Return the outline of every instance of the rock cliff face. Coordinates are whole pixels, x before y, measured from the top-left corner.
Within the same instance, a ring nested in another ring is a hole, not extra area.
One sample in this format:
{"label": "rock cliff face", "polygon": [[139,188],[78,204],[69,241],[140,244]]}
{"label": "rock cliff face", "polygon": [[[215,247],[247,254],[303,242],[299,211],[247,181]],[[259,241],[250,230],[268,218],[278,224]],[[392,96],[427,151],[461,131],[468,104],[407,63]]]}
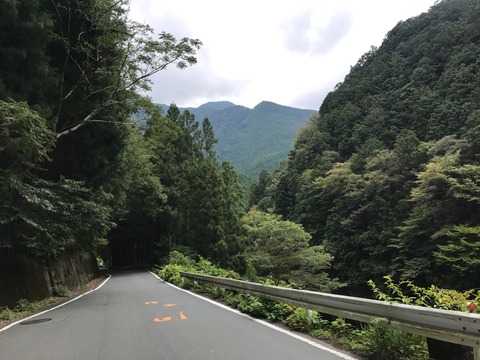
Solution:
{"label": "rock cliff face", "polygon": [[92,254],[84,253],[75,253],[62,256],[48,264],[33,258],[29,258],[23,255],[5,254],[0,254],[0,306],[14,306],[17,301],[21,299],[26,299],[30,301],[37,300],[53,295],[60,285],[69,289],[77,289],[99,275],[98,267],[95,258]]}

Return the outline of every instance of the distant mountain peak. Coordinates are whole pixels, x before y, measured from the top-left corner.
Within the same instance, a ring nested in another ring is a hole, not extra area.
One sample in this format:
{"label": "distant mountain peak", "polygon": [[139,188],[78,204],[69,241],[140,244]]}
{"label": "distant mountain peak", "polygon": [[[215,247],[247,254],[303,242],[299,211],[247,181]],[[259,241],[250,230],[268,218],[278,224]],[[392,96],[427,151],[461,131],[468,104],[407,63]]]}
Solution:
{"label": "distant mountain peak", "polygon": [[216,101],[214,102],[208,102],[204,104],[203,104],[197,108],[201,110],[207,108],[210,110],[223,110],[227,108],[235,105],[234,103],[227,101]]}
{"label": "distant mountain peak", "polygon": [[283,106],[281,105],[271,101],[264,100],[262,101],[258,104],[257,103],[256,108],[257,106],[268,105],[272,105]]}
{"label": "distant mountain peak", "polygon": [[254,107],[254,109],[258,109],[266,107],[273,108],[271,107],[276,107],[286,109],[306,110],[309,111],[315,111],[317,110],[309,109],[301,109],[275,103],[276,102],[269,101],[263,100],[265,101],[262,101]]}
{"label": "distant mountain peak", "polygon": [[[262,170],[272,171],[278,167],[281,161],[286,159],[289,152],[293,146],[294,141],[298,128],[304,125],[315,110],[299,109],[277,104],[270,101],[262,101],[252,109],[226,101],[207,102],[197,107],[180,108],[181,111],[188,110],[195,115],[196,120],[200,122],[206,117],[210,120],[219,142],[215,147],[221,161],[227,160],[242,174],[252,177],[257,177]],[[159,104],[166,114],[168,106],[163,104]]]}

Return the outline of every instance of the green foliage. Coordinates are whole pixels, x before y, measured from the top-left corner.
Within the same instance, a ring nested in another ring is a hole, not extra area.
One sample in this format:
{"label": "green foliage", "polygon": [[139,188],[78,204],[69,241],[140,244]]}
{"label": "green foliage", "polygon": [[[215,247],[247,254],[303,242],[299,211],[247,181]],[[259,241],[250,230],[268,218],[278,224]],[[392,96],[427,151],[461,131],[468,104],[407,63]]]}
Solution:
{"label": "green foliage", "polygon": [[273,196],[272,189],[273,175],[265,170],[260,173],[258,180],[250,186],[249,203],[249,208],[255,206],[261,211],[267,212],[274,208],[273,200]]}
{"label": "green foliage", "polygon": [[[456,153],[436,156],[428,163],[424,171],[418,175],[417,185],[412,191],[411,197],[414,207],[402,230],[401,237],[403,244],[404,251],[402,259],[405,263],[403,270],[404,278],[418,279],[423,282],[426,274],[431,279],[437,279],[437,284],[461,289],[475,287],[477,283],[468,276],[464,276],[465,272],[477,271],[480,267],[475,255],[479,245],[478,228],[480,221],[478,214],[479,209],[480,191],[479,164],[462,164],[462,159],[460,153]],[[443,273],[443,276],[436,275]]]}
{"label": "green foliage", "polygon": [[309,246],[310,235],[299,225],[289,221],[282,221],[279,216],[260,212],[252,209],[243,219],[245,232],[244,241],[247,245],[245,257],[255,268],[260,276],[272,275],[274,279],[292,282],[301,287],[307,287],[329,291],[336,288],[340,285],[336,280],[330,278],[326,272],[333,258],[319,246]]}
{"label": "green foliage", "polygon": [[215,296],[218,297],[225,295],[215,287],[208,286],[204,285],[192,284],[192,282],[181,277],[180,272],[191,272],[214,276],[238,279],[239,275],[233,271],[223,269],[215,265],[210,261],[199,256],[196,261],[187,255],[177,250],[170,252],[168,259],[169,263],[161,270],[159,272],[159,276],[165,280],[180,286],[196,287],[197,289],[201,289],[206,292],[215,291]]}
{"label": "green foliage", "polygon": [[[202,45],[199,40],[186,38],[178,40],[171,34],[162,32],[154,38],[153,29],[147,25],[133,22],[128,18],[128,0],[117,1],[108,0],[104,1],[64,3],[59,1],[52,2],[51,6],[47,7],[54,25],[46,53],[51,59],[50,63],[59,74],[57,88],[46,94],[55,107],[55,112],[51,119],[51,126],[61,137],[76,131],[85,125],[97,122],[116,123],[123,123],[138,98],[138,93],[149,89],[149,77],[173,64],[182,69],[196,63],[195,51]],[[87,99],[80,103],[75,99]]]}
{"label": "green foliage", "polygon": [[56,284],[52,289],[54,295],[60,297],[67,297],[70,295],[70,291],[67,286],[66,286],[62,284]]}
{"label": "green foliage", "polygon": [[[369,285],[377,299],[394,303],[398,303],[442,309],[446,310],[467,311],[466,304],[470,302],[478,303],[480,300],[480,290],[472,290],[461,292],[453,290],[439,288],[433,285],[427,288],[416,285],[410,281],[400,281],[396,284],[390,276],[385,276],[384,290],[380,289],[373,281],[369,281]],[[382,358],[388,359],[389,354],[396,354],[394,358],[405,359],[428,359],[428,352],[425,339],[414,335],[404,333],[372,324],[365,331],[361,333],[358,340],[360,345],[359,352],[368,356],[373,359]]]}
{"label": "green foliage", "polygon": [[[218,154],[220,161],[226,160],[233,165],[241,175],[250,178],[255,177],[264,170],[274,170],[288,154],[299,127],[303,125],[308,118],[316,112],[312,110],[305,110],[288,107],[265,101],[251,109],[225,101],[205,103],[197,108],[187,108],[198,119],[208,118],[218,138],[218,142],[214,148]],[[169,108],[165,105],[161,105],[164,110]]]}
{"label": "green foliage", "polygon": [[184,285],[184,280],[182,276],[181,278],[180,272],[189,270],[182,265],[168,264],[159,272],[159,276],[166,281],[170,282],[176,285],[180,286]]}
{"label": "green foliage", "polygon": [[300,125],[301,127],[314,111],[293,108],[279,105],[274,103],[264,101],[250,109],[229,103],[219,104],[224,106],[214,106],[218,103],[209,103],[191,111],[199,118],[208,117],[218,137],[218,144],[214,147],[221,161],[226,160],[233,165],[238,172],[246,176],[255,177],[263,170],[273,171],[287,155],[291,148],[293,140]]}
{"label": "green foliage", "polygon": [[202,123],[202,142],[203,144],[202,149],[207,157],[215,157],[216,155],[215,151],[213,149],[214,145],[219,142],[218,141],[218,140],[215,136],[214,130],[208,118],[204,118],[203,122]]}
{"label": "green foliage", "polygon": [[410,281],[400,281],[397,283],[389,276],[385,276],[385,291],[379,288],[371,279],[368,284],[375,295],[377,299],[389,302],[436,308],[447,310],[466,311],[466,304],[471,301],[478,303],[480,300],[480,290],[470,290],[462,292],[454,290],[439,288],[433,285],[427,288],[416,285]]}
{"label": "green foliage", "polygon": [[0,206],[0,247],[7,248],[37,256],[55,256],[73,248],[81,248],[93,251],[97,238],[102,238],[111,227],[109,202],[110,196],[101,191],[94,192],[86,188],[80,183],[63,179],[55,183],[46,181],[36,180],[29,183],[23,183],[14,178],[10,184],[10,192],[9,199]]}
{"label": "green foliage", "polygon": [[35,0],[15,1],[8,0],[0,2],[0,100],[14,99],[16,101],[26,101],[36,105],[36,110],[46,109],[42,99],[42,93],[54,86],[57,79],[55,72],[50,63],[46,51],[53,26],[52,17],[44,3]]}
{"label": "green foliage", "polygon": [[297,308],[285,319],[285,323],[292,329],[304,332],[309,332],[316,328],[321,324],[325,324],[325,321],[320,319],[319,314],[315,311],[310,312],[303,308]]}
{"label": "green foliage", "polygon": [[416,335],[410,334],[392,329],[374,323],[369,325],[361,331],[356,331],[352,341],[355,351],[367,359],[377,360],[387,360],[391,359],[408,360],[427,360],[429,357],[426,339]]}
{"label": "green foliage", "polygon": [[42,162],[48,160],[48,154],[54,143],[54,133],[48,130],[45,120],[34,111],[24,102],[4,101],[0,101],[0,144],[2,144],[0,150],[0,169],[3,171],[16,171],[23,172],[32,170]]}
{"label": "green foliage", "polygon": [[257,316],[263,317],[264,313],[263,308],[263,303],[261,299],[255,296],[250,295],[246,294],[246,295],[242,294],[241,296],[240,294],[240,301],[239,301],[237,306],[239,310],[245,313],[249,314],[253,316]]}
{"label": "green foliage", "polygon": [[344,318],[338,317],[333,321],[331,322],[330,327],[333,332],[339,335],[341,335],[345,336],[350,334],[354,328],[350,323],[346,322]]}
{"label": "green foliage", "polygon": [[284,304],[264,299],[262,299],[263,304],[263,308],[262,315],[267,319],[271,321],[275,321],[282,322],[286,323],[287,318],[292,315],[292,314],[296,309],[288,304]]}
{"label": "green foliage", "polygon": [[48,154],[53,142],[53,133],[47,129],[44,120],[24,103],[0,102],[0,117],[1,121],[0,136],[4,145],[0,150],[0,188],[3,195],[0,207],[0,248],[6,248],[36,256],[55,256],[71,248],[78,247],[91,250],[94,248],[96,239],[102,237],[112,225],[110,221],[109,195],[101,190],[95,191],[89,189],[79,182],[62,178],[55,181],[39,179],[37,173],[41,163],[48,160]]}
{"label": "green foliage", "polygon": [[196,266],[196,272],[203,274],[214,276],[230,278],[238,278],[239,276],[238,274],[231,270],[226,270],[218,266],[214,265],[211,261],[201,258],[197,261]]}
{"label": "green foliage", "polygon": [[194,261],[188,256],[181,252],[177,250],[174,250],[169,253],[168,262],[169,265],[180,265],[186,268],[186,269],[195,267],[194,266]]}
{"label": "green foliage", "polygon": [[51,297],[38,301],[29,301],[25,299],[19,299],[16,304],[13,308],[6,307],[0,308],[0,322],[5,321],[9,322],[14,321],[21,319],[45,309],[50,308],[55,305],[65,300],[57,297]]}
{"label": "green foliage", "polygon": [[447,264],[455,271],[461,274],[475,274],[480,272],[480,259],[478,255],[480,252],[480,226],[470,227],[472,226],[457,225],[445,234],[448,239],[448,244],[444,245],[438,245],[439,251],[435,252],[434,254],[437,259]]}
{"label": "green foliage", "polygon": [[214,135],[207,119],[204,119],[204,126],[201,132],[194,115],[188,111],[181,112],[173,103],[164,117],[159,114],[153,114],[145,130],[145,138],[150,147],[152,156],[153,172],[163,185],[167,199],[159,208],[163,216],[154,222],[163,231],[159,234],[155,233],[158,251],[167,252],[177,247],[187,247],[201,256],[214,259],[226,266],[241,268],[241,263],[238,257],[241,247],[238,237],[240,230],[240,217],[243,211],[242,203],[243,195],[237,174],[231,165],[225,162],[221,164],[217,162],[211,147],[214,142]]}
{"label": "green foliage", "polygon": [[4,307],[0,313],[0,318],[6,321],[10,321],[14,320],[15,316],[15,312],[14,311],[7,307]]}
{"label": "green foliage", "polygon": [[18,300],[16,307],[15,305],[15,310],[18,312],[30,312],[35,310],[35,304],[25,299],[22,299]]}
{"label": "green foliage", "polygon": [[[174,284],[210,295],[215,298],[219,298],[223,300],[227,303],[250,315],[268,319],[274,321],[284,321],[296,310],[291,306],[260,298],[252,295],[240,293],[236,293],[219,287],[201,284],[181,277],[180,272],[191,272],[214,276],[239,279],[239,275],[233,271],[223,269],[200,257],[196,262],[190,257],[178,251],[171,251],[169,258],[170,262],[163,269],[159,271],[159,275],[165,280]],[[263,283],[267,285],[274,285],[273,280],[267,279]],[[282,282],[282,286],[289,286]]]}
{"label": "green foliage", "polygon": [[249,261],[247,261],[246,266],[245,276],[248,280],[249,281],[256,282],[258,279],[256,270],[252,263]]}
{"label": "green foliage", "polygon": [[[178,40],[164,31],[155,39],[151,27],[131,21],[128,16],[128,1],[59,1],[43,2],[26,0],[21,2],[7,1],[0,5],[1,34],[0,61],[0,188],[2,195],[0,209],[0,248],[46,258],[58,255],[72,248],[94,249],[113,226],[113,219],[119,224],[118,232],[130,227],[131,232],[123,231],[124,241],[112,251],[118,262],[140,262],[139,256],[129,249],[136,248],[142,253],[154,253],[151,238],[157,230],[157,220],[166,197],[160,179],[153,172],[150,149],[142,136],[131,129],[130,116],[138,106],[147,107],[150,101],[139,94],[149,88],[149,77],[171,65],[182,69],[196,63],[195,53],[201,46],[200,40],[185,38]],[[137,238],[133,233],[139,229]]]}

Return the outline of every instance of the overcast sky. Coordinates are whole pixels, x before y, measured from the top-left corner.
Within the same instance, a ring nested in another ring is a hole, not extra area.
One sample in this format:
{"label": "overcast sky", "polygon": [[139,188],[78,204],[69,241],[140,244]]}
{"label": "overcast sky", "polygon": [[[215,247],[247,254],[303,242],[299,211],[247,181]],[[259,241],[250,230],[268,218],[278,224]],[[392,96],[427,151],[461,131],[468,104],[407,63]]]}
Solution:
{"label": "overcast sky", "polygon": [[160,72],[152,78],[154,87],[149,95],[156,103],[169,104],[173,102],[182,107],[196,107],[206,102],[226,100],[252,108],[263,100],[271,101],[281,105],[307,109],[318,109],[327,93],[332,90],[337,83],[342,81],[349,70],[371,46],[380,46],[385,36],[398,22],[420,14],[428,10],[437,0],[241,0],[131,0],[130,17],[138,22],[150,24],[157,32],[166,31],[171,33],[177,38],[188,37],[200,39],[204,44],[197,54],[198,63],[192,67],[182,71],[172,67]]}

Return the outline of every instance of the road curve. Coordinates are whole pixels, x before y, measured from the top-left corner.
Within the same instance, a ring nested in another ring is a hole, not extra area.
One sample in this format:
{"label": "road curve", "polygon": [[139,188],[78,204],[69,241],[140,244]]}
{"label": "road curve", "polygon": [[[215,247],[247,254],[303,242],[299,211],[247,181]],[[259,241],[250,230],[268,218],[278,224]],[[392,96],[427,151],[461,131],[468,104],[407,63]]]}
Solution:
{"label": "road curve", "polygon": [[32,318],[25,324],[18,324],[0,332],[0,360],[191,360],[242,360],[247,359],[304,360],[308,359],[337,360],[353,360],[354,358],[334,350],[323,349],[319,346],[298,339],[264,325],[250,318],[225,309],[210,302],[169,285],[147,272],[133,272],[113,275],[106,284],[99,289],[66,305]]}

